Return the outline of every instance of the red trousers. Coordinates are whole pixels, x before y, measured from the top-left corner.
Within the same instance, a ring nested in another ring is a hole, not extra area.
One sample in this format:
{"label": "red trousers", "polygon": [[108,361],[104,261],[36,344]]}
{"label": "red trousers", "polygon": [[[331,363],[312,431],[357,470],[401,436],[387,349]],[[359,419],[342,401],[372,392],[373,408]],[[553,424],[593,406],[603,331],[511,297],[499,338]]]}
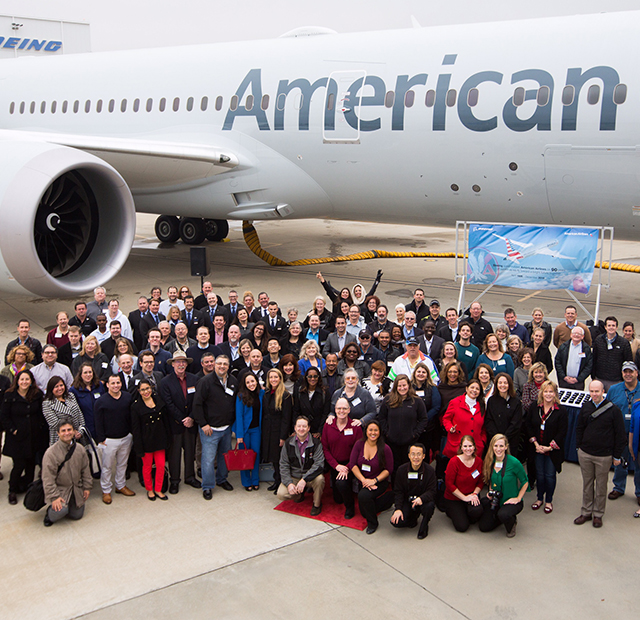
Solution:
{"label": "red trousers", "polygon": [[[146,491],[162,492],[162,487],[165,470],[165,450],[161,450],[150,453],[145,453],[142,457],[142,472]],[[155,482],[155,489],[152,481],[152,466],[154,462],[156,467]]]}

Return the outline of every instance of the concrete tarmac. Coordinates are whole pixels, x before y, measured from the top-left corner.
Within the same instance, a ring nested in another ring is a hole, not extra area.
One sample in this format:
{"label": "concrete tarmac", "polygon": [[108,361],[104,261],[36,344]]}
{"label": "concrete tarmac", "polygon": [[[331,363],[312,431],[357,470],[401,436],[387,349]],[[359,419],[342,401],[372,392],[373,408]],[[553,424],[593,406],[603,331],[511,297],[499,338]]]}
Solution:
{"label": "concrete tarmac", "polygon": [[[259,492],[245,493],[237,473],[229,475],[235,491],[215,490],[212,502],[203,501],[201,492],[184,485],[168,502],[148,502],[134,475],[129,482],[137,497],[114,496],[113,505],[103,505],[97,481],[81,522],[64,521],[46,529],[42,525],[44,511],[34,514],[5,502],[11,460],[5,457],[0,463],[4,479],[0,484],[0,546],[4,595],[0,607],[1,620],[101,618],[311,618],[362,616],[373,618],[471,618],[475,620],[533,618],[617,618],[630,616],[639,605],[636,565],[640,550],[632,480],[624,497],[608,503],[602,530],[571,523],[580,512],[581,478],[578,465],[566,462],[558,481],[553,514],[530,511],[535,492],[526,495],[515,539],[506,539],[503,528],[484,535],[473,526],[466,534],[456,533],[445,515],[436,511],[427,540],[417,541],[416,530],[395,530],[389,523],[390,512],[380,515],[380,527],[374,535],[274,511],[277,499],[263,487]],[[257,227],[264,247],[284,260],[351,253],[368,249],[454,251],[454,234],[452,230],[323,221],[259,223]],[[247,250],[236,222],[226,244],[207,244],[215,289],[224,299],[227,289],[266,291],[284,307],[294,305],[306,314],[315,295],[323,292],[315,276],[317,266],[270,268]],[[325,265],[322,272],[337,287],[370,284],[378,268],[385,272],[378,294],[388,306],[409,302],[414,286],[424,286],[427,298],[438,298],[443,309],[458,302],[458,286],[453,280],[453,259],[382,259]],[[200,280],[189,276],[189,249],[185,246],[161,247],[153,235],[153,217],[142,215],[131,257],[122,272],[107,285],[108,296],[119,297],[124,313],[135,307],[138,295],[148,293],[152,285],[188,285],[196,293]],[[16,320],[25,315],[32,321],[32,334],[42,339],[59,309],[72,311],[74,301],[4,297],[0,302],[0,347],[14,337]],[[522,323],[529,319],[532,306],[542,305],[548,317],[561,317],[569,298],[561,291],[492,290],[482,298],[485,309],[500,313],[505,307],[514,306]],[[621,321],[638,319],[636,297],[640,274],[613,273],[611,290],[603,295],[600,317],[615,313]],[[639,244],[623,242],[614,245],[614,260],[639,263]],[[592,311],[595,292],[577,297]],[[467,305],[479,290],[475,287],[466,297]]]}

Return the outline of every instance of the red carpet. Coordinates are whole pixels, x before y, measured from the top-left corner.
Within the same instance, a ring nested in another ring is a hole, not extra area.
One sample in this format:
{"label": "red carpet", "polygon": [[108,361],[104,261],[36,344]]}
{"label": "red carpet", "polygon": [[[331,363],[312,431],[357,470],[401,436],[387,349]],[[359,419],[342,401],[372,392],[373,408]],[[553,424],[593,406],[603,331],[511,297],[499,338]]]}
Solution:
{"label": "red carpet", "polygon": [[344,526],[363,531],[366,527],[366,520],[360,514],[358,509],[357,498],[355,500],[355,516],[347,521],[344,517],[345,507],[341,504],[336,504],[333,499],[333,494],[329,482],[329,477],[327,474],[322,500],[322,512],[317,516],[311,516],[310,511],[313,505],[313,493],[308,491],[305,495],[304,501],[297,503],[292,500],[285,500],[278,505],[273,509],[291,514],[325,522],[340,526]]}

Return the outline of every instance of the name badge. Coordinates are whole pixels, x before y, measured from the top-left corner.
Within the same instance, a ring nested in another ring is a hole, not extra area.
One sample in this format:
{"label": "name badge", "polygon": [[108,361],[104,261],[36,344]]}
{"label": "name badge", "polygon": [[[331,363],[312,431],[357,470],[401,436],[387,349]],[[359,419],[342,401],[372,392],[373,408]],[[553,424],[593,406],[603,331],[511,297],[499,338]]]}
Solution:
{"label": "name badge", "polygon": [[370,472],[371,470],[371,469],[370,465],[366,464],[362,464],[361,469],[365,472]]}
{"label": "name badge", "polygon": [[469,357],[473,357],[473,353],[471,351],[467,350],[465,350],[465,355],[467,355]]}
{"label": "name badge", "polygon": [[364,361],[364,355],[362,355],[358,357],[358,360]]}
{"label": "name badge", "polygon": [[474,470],[471,474],[472,478],[475,479],[480,475],[478,470]]}
{"label": "name badge", "polygon": [[497,362],[498,367],[499,366],[506,365],[506,361],[503,359],[502,359]]}
{"label": "name badge", "polygon": [[109,363],[105,362],[101,364],[102,369],[103,368],[107,368],[108,364]]}
{"label": "name badge", "polygon": [[234,392],[232,388],[227,387],[226,389],[225,387],[225,393],[231,396],[233,396]]}
{"label": "name badge", "polygon": [[387,366],[390,367],[394,364],[393,363],[392,361],[387,361]]}
{"label": "name badge", "polygon": [[545,422],[542,422],[540,427],[541,431],[544,431],[545,429]]}
{"label": "name badge", "polygon": [[349,428],[344,430],[344,435],[353,435],[353,429]]}
{"label": "name badge", "polygon": [[53,337],[57,338],[61,338],[62,336],[62,334],[55,334],[55,336]]}
{"label": "name badge", "polygon": [[495,467],[496,470],[498,470],[502,469],[504,463],[502,462],[496,462],[494,467]]}
{"label": "name badge", "polygon": [[187,394],[192,394],[196,392],[196,388],[194,387],[188,387],[187,390]]}
{"label": "name badge", "polygon": [[354,399],[351,404],[354,406],[361,404],[362,400],[358,397]]}
{"label": "name badge", "polygon": [[423,390],[417,390],[416,393],[416,395],[420,397],[424,397],[425,393],[425,391]]}
{"label": "name badge", "polygon": [[418,479],[418,473],[416,472],[409,472],[408,475],[408,479]]}
{"label": "name badge", "polygon": [[136,387],[140,382],[140,379],[136,379],[135,382]]}
{"label": "name badge", "polygon": [[579,359],[580,358],[584,358],[586,357],[586,353],[582,352],[578,354]]}
{"label": "name badge", "polygon": [[94,399],[96,399],[100,398],[101,394],[99,393],[94,393]]}

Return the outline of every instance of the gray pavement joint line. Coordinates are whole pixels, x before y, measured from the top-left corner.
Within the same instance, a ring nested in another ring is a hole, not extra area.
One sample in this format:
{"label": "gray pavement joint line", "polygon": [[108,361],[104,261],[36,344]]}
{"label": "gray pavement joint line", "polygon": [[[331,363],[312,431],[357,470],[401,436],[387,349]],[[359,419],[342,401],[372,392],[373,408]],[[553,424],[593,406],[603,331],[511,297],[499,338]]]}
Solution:
{"label": "gray pavement joint line", "polygon": [[299,540],[288,543],[275,548],[266,550],[219,567],[196,574],[174,582],[122,600],[85,612],[79,615],[70,617],[68,620],[78,620],[89,616],[94,613],[102,611],[122,604],[131,601],[142,598],[151,594],[162,591],[177,585],[183,584],[188,582],[243,563],[268,554],[285,549],[306,541],[334,532],[337,528],[328,523],[326,523],[330,528],[322,532],[308,536]]}
{"label": "gray pavement joint line", "polygon": [[382,563],[433,597],[467,620],[471,620],[471,618],[445,600],[411,577],[376,554],[357,541],[347,536],[344,532],[343,526],[339,531],[341,535],[345,537],[348,540],[355,544]]}

